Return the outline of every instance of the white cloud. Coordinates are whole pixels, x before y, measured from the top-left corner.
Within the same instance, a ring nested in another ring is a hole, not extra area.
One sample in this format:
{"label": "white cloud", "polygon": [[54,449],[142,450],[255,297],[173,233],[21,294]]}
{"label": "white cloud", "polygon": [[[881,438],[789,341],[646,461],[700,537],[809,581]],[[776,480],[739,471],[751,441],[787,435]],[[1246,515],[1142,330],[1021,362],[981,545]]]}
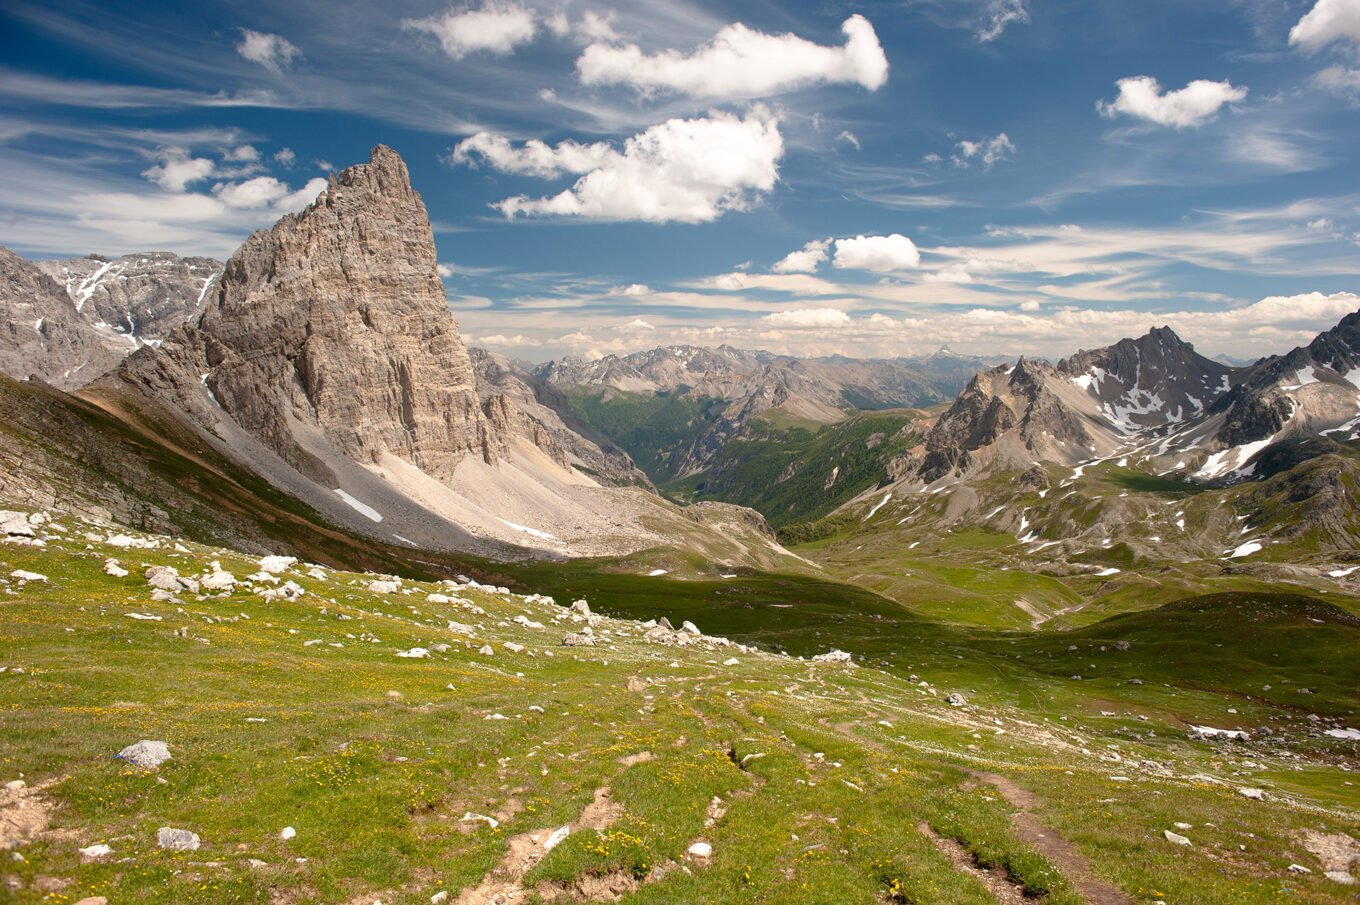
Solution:
{"label": "white cloud", "polygon": [[1348,40],[1360,45],[1360,3],[1355,0],[1318,0],[1315,5],[1289,32],[1289,43],[1312,53],[1337,40]]}
{"label": "white cloud", "polygon": [[213,161],[205,158],[192,158],[188,149],[181,147],[169,147],[160,150],[161,163],[146,170],[141,175],[167,191],[178,193],[184,191],[189,184],[205,179],[213,174],[215,167]]}
{"label": "white cloud", "polygon": [[213,187],[214,194],[230,207],[235,208],[257,209],[271,206],[289,193],[287,185],[271,176],[260,176],[246,181],[233,183],[219,183]]}
{"label": "white cloud", "polygon": [[913,268],[919,265],[921,255],[912,240],[896,233],[890,235],[860,236],[853,238],[835,240],[833,267],[844,269],[857,269],[883,273]]}
{"label": "white cloud", "polygon": [[1332,65],[1320,71],[1314,76],[1313,81],[1317,86],[1352,100],[1360,100],[1360,70],[1341,65]]}
{"label": "white cloud", "polygon": [[808,273],[815,272],[821,264],[827,260],[829,247],[831,243],[830,239],[809,241],[801,250],[791,252],[772,266],[772,270],[776,273],[784,274],[791,273]]}
{"label": "white cloud", "polygon": [[1015,153],[1016,147],[1005,132],[992,137],[976,141],[962,140],[956,146],[956,153],[951,157],[956,166],[966,167],[975,159],[980,160],[985,169],[989,169],[998,162],[1007,158]]}
{"label": "white cloud", "polygon": [[288,40],[276,34],[258,32],[248,29],[241,29],[242,39],[236,46],[236,51],[241,57],[258,64],[277,74],[292,64],[294,60],[301,56],[300,50]]}
{"label": "white cloud", "polygon": [[261,158],[259,151],[254,146],[247,144],[242,144],[226,152],[223,156],[226,161],[241,163],[258,163]]}
{"label": "white cloud", "polygon": [[284,147],[273,155],[273,160],[282,166],[290,168],[296,164],[296,153],[290,148]]}
{"label": "white cloud", "polygon": [[985,43],[997,39],[1011,23],[1028,24],[1031,20],[1026,0],[988,0],[982,19],[975,33],[976,40]]}
{"label": "white cloud", "polygon": [[455,268],[452,264],[442,263],[438,263],[436,268],[438,275],[441,279],[448,279],[454,276],[456,272]]}
{"label": "white cloud", "polygon": [[1323,217],[1311,221],[1307,223],[1307,229],[1314,231],[1326,232],[1332,230],[1334,225],[1330,218]]}
{"label": "white cloud", "polygon": [[857,150],[861,150],[861,143],[857,136],[853,133],[847,130],[842,130],[837,137],[837,141],[843,141],[851,145]]}
{"label": "white cloud", "polygon": [[841,24],[847,41],[839,47],[819,45],[789,33],[773,36],[736,22],[723,28],[708,42],[687,55],[671,49],[647,56],[636,44],[620,45],[600,42],[586,47],[576,64],[579,78],[586,85],[627,85],[646,93],[659,91],[679,93],[702,98],[729,99],[765,97],[823,83],[854,83],[874,91],[886,82],[889,65],[871,23],[858,13]]}
{"label": "white cloud", "polygon": [[1039,311],[1041,307],[1041,303],[1036,299],[1026,299],[1020,304],[1019,309],[1025,312],[1032,312]]}
{"label": "white cloud", "polygon": [[741,117],[719,111],[698,119],[670,119],[626,140],[621,150],[603,142],[586,146],[567,141],[553,147],[534,141],[516,149],[500,136],[481,133],[459,144],[454,153],[454,162],[470,162],[474,153],[496,169],[545,177],[565,173],[583,173],[573,186],[556,195],[539,198],[517,196],[493,205],[511,219],[516,215],[567,216],[602,219],[698,223],[712,221],[726,212],[750,209],[758,194],[772,190],[778,178],[778,163],[785,149],[775,116],[758,104]]}
{"label": "white cloud", "polygon": [[442,14],[421,19],[403,20],[403,28],[428,33],[436,38],[447,55],[456,60],[478,51],[501,55],[509,54],[518,46],[532,40],[537,30],[534,12],[516,3],[490,0],[479,9],[451,9]]}
{"label": "white cloud", "polygon": [[1247,96],[1248,88],[1235,87],[1228,81],[1217,82],[1204,80],[1191,81],[1185,88],[1164,93],[1158,81],[1149,75],[1120,79],[1117,83],[1119,95],[1113,102],[1097,101],[1097,108],[1101,115],[1111,118],[1121,114],[1157,124],[1179,128],[1200,125],[1214,117],[1220,108],[1226,104],[1241,101]]}
{"label": "white cloud", "polygon": [[637,283],[634,283],[617,287],[611,290],[611,294],[629,297],[640,297],[652,294],[653,290],[648,285]]}
{"label": "white cloud", "polygon": [[828,296],[845,294],[845,288],[831,281],[801,273],[757,274],[742,272],[731,272],[709,277],[682,284],[688,287],[738,293],[750,291],[762,291],[782,293],[800,296]]}
{"label": "white cloud", "polygon": [[650,323],[640,318],[637,318],[623,325],[620,329],[624,331],[655,331],[656,327]]}
{"label": "white cloud", "polygon": [[533,138],[516,149],[505,136],[489,132],[479,132],[459,142],[452,151],[452,163],[474,164],[478,157],[491,167],[502,172],[546,178],[552,178],[565,174],[583,174],[599,168],[605,160],[616,153],[607,141],[584,145],[568,139],[553,147]]}
{"label": "white cloud", "polygon": [[845,312],[831,308],[803,308],[769,314],[762,317],[760,321],[776,326],[794,328],[825,328],[845,326],[851,324],[851,318]]}

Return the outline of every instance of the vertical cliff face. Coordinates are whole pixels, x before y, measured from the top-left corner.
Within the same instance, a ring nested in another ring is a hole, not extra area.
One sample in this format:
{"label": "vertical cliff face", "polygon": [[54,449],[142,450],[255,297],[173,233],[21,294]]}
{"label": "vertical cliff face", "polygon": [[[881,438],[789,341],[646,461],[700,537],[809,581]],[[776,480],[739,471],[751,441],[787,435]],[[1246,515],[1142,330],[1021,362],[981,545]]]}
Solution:
{"label": "vertical cliff face", "polygon": [[[380,145],[367,163],[342,171],[311,207],[251,236],[229,261],[199,321],[168,340],[161,352],[179,366],[177,383],[201,381],[231,418],[289,460],[298,460],[300,435],[316,432],[349,457],[368,462],[390,452],[436,477],[446,477],[469,451],[493,460],[506,441],[480,405],[471,362],[439,280],[431,224],[400,156]],[[154,362],[156,353],[142,353],[130,366],[150,384],[166,380],[166,362]]]}

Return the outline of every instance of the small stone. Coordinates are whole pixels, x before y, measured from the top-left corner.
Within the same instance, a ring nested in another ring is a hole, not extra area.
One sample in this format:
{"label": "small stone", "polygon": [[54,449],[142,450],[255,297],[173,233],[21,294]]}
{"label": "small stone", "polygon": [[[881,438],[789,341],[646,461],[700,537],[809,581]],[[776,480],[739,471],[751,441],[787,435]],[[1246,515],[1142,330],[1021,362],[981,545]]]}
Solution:
{"label": "small stone", "polygon": [[543,847],[546,851],[550,851],[567,838],[570,832],[570,826],[562,826],[551,834],[544,842]]}
{"label": "small stone", "polygon": [[431,896],[430,901],[431,905],[442,905],[449,897],[449,893],[446,891],[440,891]]}
{"label": "small stone", "polygon": [[107,898],[103,896],[93,896],[84,898],[74,903],[74,905],[107,905]]}
{"label": "small stone", "polygon": [[712,855],[712,845],[706,842],[696,842],[689,846],[687,852],[691,857],[703,859],[709,859]]}
{"label": "small stone", "polygon": [[945,701],[952,706],[962,706],[967,703],[966,699],[961,693],[953,692],[946,696]]}
{"label": "small stone", "polygon": [[112,847],[103,843],[99,843],[78,850],[83,860],[96,860],[112,854]]}
{"label": "small stone", "polygon": [[680,632],[696,636],[702,634],[695,624],[690,621],[684,621],[680,629]]}
{"label": "small stone", "polygon": [[1258,800],[1262,800],[1265,794],[1263,789],[1244,787],[1237,790],[1239,794],[1250,799]]}
{"label": "small stone", "polygon": [[478,652],[483,655],[488,656],[493,656],[495,652],[491,645],[487,644],[481,647]]}
{"label": "small stone", "polygon": [[1164,835],[1167,840],[1172,843],[1179,846],[1192,846],[1191,841],[1186,837],[1173,832],[1169,830],[1165,830]]}
{"label": "small stone", "polygon": [[286,826],[280,831],[279,836],[280,839],[286,841],[293,839],[297,836],[297,832],[293,826]]}
{"label": "small stone", "polygon": [[1312,870],[1305,866],[1297,864],[1290,864],[1288,870],[1293,873],[1300,874],[1311,874]]}
{"label": "small stone", "polygon": [[161,848],[174,851],[190,851],[199,850],[201,843],[200,838],[197,834],[187,830],[167,827],[163,827],[158,830],[157,837],[158,844]]}
{"label": "small stone", "polygon": [[562,638],[561,645],[570,647],[579,646],[594,646],[595,640],[592,636],[581,633],[569,633]]}
{"label": "small stone", "polygon": [[1344,885],[1357,885],[1357,879],[1347,871],[1334,870],[1325,872],[1324,876],[1329,880]]}
{"label": "small stone", "polygon": [[162,764],[172,759],[167,744],[163,741],[142,740],[123,749],[117,756],[140,768],[151,770],[157,769]]}

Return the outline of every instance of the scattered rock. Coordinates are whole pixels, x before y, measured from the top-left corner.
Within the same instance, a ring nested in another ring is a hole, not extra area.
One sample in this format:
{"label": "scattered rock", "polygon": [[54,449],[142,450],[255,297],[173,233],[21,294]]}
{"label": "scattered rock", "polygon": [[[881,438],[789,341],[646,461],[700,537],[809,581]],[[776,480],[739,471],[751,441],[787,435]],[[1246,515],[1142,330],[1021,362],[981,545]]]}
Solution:
{"label": "scattered rock", "polygon": [[272,555],[259,558],[259,570],[274,574],[279,574],[285,572],[298,563],[297,557],[287,556]]}
{"label": "scattered rock", "polygon": [[1344,885],[1356,885],[1358,880],[1348,872],[1344,871],[1328,871],[1323,875],[1329,880]]}
{"label": "scattered rock", "polygon": [[107,905],[107,898],[103,896],[93,896],[84,898],[74,903],[74,905]]}
{"label": "scattered rock", "polygon": [[701,635],[700,631],[695,624],[690,621],[684,621],[679,631],[688,634],[695,636]]}
{"label": "scattered rock", "polygon": [[430,651],[425,648],[420,647],[416,647],[411,649],[397,652],[396,656],[400,658],[426,658],[430,657]]}
{"label": "scattered rock", "polygon": [[571,831],[570,826],[563,826],[556,830],[544,841],[543,846],[545,850],[550,851],[567,838]]}
{"label": "scattered rock", "polygon": [[513,653],[519,653],[524,651],[524,646],[513,642],[504,642],[502,646],[507,651]]}
{"label": "scattered rock", "polygon": [[1191,841],[1186,837],[1178,834],[1169,830],[1165,830],[1164,835],[1167,840],[1172,843],[1179,846],[1192,846]]}
{"label": "scattered rock", "polygon": [[25,570],[18,569],[10,572],[10,577],[22,582],[47,582],[48,578],[46,575]]}
{"label": "scattered rock", "polygon": [[13,537],[34,537],[35,534],[25,514],[21,512],[6,510],[0,510],[0,533]]}
{"label": "scattered rock", "polygon": [[129,571],[121,566],[118,559],[110,558],[105,560],[103,569],[104,573],[113,577],[125,577],[129,575]]}
{"label": "scattered rock", "polygon": [[1288,870],[1293,873],[1302,874],[1311,874],[1312,870],[1305,866],[1297,864],[1290,864]]}
{"label": "scattered rock", "polygon": [[369,592],[376,594],[391,594],[398,593],[401,589],[401,584],[400,580],[374,580],[370,581],[367,588]]}
{"label": "scattered rock", "polygon": [[173,758],[165,741],[142,740],[123,749],[117,756],[142,769],[153,770]]}
{"label": "scattered rock", "polygon": [[279,838],[284,841],[291,840],[297,836],[297,832],[293,826],[286,826],[279,832]]}
{"label": "scattered rock", "polygon": [[201,844],[200,837],[191,831],[177,828],[163,827],[158,830],[157,837],[158,845],[163,849],[175,851],[194,851],[199,849]]}
{"label": "scattered rock", "polygon": [[593,636],[582,633],[568,633],[563,638],[561,642],[563,646],[575,647],[576,646],[594,646],[595,640]]}
{"label": "scattered rock", "polygon": [[687,854],[694,858],[705,859],[711,858],[713,850],[711,844],[706,842],[697,842],[690,845],[687,850]]}
{"label": "scattered rock", "polygon": [[1242,796],[1250,799],[1259,800],[1263,800],[1265,796],[1264,790],[1259,788],[1241,787],[1236,791]]}
{"label": "scattered rock", "polygon": [[812,661],[835,663],[853,664],[853,656],[849,653],[838,649],[834,649],[826,653],[812,656]]}
{"label": "scattered rock", "polygon": [[945,702],[952,706],[962,706],[967,703],[966,699],[961,693],[953,692],[945,697]]}
{"label": "scattered rock", "polygon": [[83,860],[91,861],[100,859],[112,854],[113,850],[109,844],[99,843],[78,850]]}
{"label": "scattered rock", "polygon": [[478,651],[479,654],[487,656],[493,656],[495,652],[491,645],[487,644],[481,647]]}

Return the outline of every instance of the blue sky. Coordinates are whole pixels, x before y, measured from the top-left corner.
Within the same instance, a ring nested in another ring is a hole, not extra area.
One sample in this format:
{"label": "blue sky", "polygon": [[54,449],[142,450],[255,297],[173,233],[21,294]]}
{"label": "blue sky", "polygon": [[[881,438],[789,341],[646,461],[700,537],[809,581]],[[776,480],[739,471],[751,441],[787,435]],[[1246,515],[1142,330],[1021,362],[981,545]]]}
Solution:
{"label": "blue sky", "polygon": [[857,356],[914,355],[947,343],[960,352],[1059,356],[1168,323],[1206,353],[1253,357],[1289,348],[1360,305],[1360,0],[1148,0],[907,0],[861,3],[520,0],[247,3],[101,3],[8,1],[0,11],[0,242],[31,258],[161,249],[226,258],[248,233],[311,201],[329,170],[362,161],[379,141],[402,152],[431,213],[449,300],[471,342],[523,359],[622,352],[677,342]]}

